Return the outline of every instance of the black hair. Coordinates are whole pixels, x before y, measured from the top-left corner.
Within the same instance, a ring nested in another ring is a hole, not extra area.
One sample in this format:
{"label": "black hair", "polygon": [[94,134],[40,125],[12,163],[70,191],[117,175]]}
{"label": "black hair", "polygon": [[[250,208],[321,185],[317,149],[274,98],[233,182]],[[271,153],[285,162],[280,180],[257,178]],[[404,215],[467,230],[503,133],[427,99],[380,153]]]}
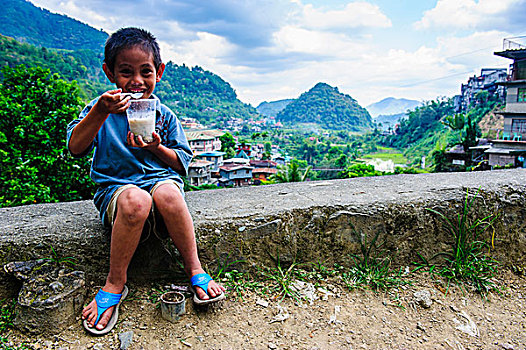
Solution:
{"label": "black hair", "polygon": [[121,28],[110,36],[106,41],[104,53],[104,61],[110,70],[113,72],[116,58],[121,50],[130,48],[138,45],[146,52],[152,53],[155,67],[157,71],[162,63],[160,53],[160,49],[156,39],[151,33],[141,28],[128,27],[126,28]]}

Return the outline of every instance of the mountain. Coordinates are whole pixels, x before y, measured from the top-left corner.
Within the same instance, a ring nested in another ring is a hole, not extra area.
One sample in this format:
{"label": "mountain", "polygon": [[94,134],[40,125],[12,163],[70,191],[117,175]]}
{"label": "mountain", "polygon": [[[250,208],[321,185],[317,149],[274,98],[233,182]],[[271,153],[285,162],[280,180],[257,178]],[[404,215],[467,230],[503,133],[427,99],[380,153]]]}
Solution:
{"label": "mountain", "polygon": [[0,11],[0,34],[14,38],[20,42],[24,42],[43,47],[69,50],[90,49],[96,52],[102,52],[108,34],[67,16],[53,13],[45,9],[40,8],[25,0],[4,0],[2,6],[2,11]]}
{"label": "mountain", "polygon": [[287,105],[293,101],[295,100],[293,99],[282,99],[284,100],[280,100],[268,102],[265,101],[260,103],[256,108],[259,113],[266,116],[272,117],[276,117],[278,113],[284,109]]}
{"label": "mountain", "polygon": [[369,112],[373,118],[375,118],[380,115],[390,115],[404,113],[417,107],[423,104],[419,101],[406,99],[400,99],[389,97],[377,102],[369,105],[366,108]]}
{"label": "mountain", "polygon": [[374,121],[377,125],[381,124],[381,128],[384,130],[394,129],[394,126],[399,123],[401,119],[407,116],[406,113],[400,113],[398,114],[382,115],[378,115],[374,120]]}
{"label": "mountain", "polygon": [[155,92],[163,102],[175,111],[178,115],[195,118],[204,124],[210,126],[223,127],[231,117],[247,119],[259,116],[257,110],[253,107],[240,101],[230,84],[217,75],[198,66],[190,68],[185,65],[178,65],[170,61],[166,65],[162,80],[157,84]]}
{"label": "mountain", "polygon": [[[81,95],[83,99],[90,99],[108,90],[112,87],[102,71],[101,64],[103,58],[101,53],[86,49],[72,51],[66,50],[48,49],[44,47],[39,47],[25,43],[21,43],[14,39],[0,35],[0,67],[6,66],[13,67],[17,65],[23,64],[29,67],[33,67],[38,66],[49,70],[53,73],[59,73],[61,77],[69,81],[77,81],[81,91]],[[0,70],[0,82],[2,77]]]}
{"label": "mountain", "polygon": [[345,130],[361,132],[372,128],[373,124],[369,112],[358,104],[351,96],[340,93],[337,88],[324,83],[318,83],[308,91],[304,93],[297,99],[287,105],[277,116],[278,120],[287,124],[306,123],[315,123],[326,129],[339,130]]}
{"label": "mountain", "polygon": [[[103,47],[108,35],[89,26],[66,16],[51,13],[47,10],[39,8],[24,0],[7,0],[0,15],[4,25],[0,27],[0,67],[22,64],[29,66],[40,66],[60,75],[64,79],[78,82],[83,99],[89,100],[114,87],[105,76],[101,68],[103,60]],[[240,101],[230,84],[217,75],[198,66],[191,68],[168,61],[162,81],[157,85],[155,93],[180,116],[194,117],[205,125],[222,127],[230,117],[249,119],[259,115],[255,108]],[[2,77],[0,71],[0,82]]]}

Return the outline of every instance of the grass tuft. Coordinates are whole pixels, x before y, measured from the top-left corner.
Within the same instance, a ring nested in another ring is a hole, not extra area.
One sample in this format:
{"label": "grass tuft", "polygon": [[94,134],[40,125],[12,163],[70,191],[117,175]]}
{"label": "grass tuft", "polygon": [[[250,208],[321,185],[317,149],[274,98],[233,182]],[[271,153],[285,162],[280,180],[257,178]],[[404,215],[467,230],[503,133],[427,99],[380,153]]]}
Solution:
{"label": "grass tuft", "polygon": [[[436,267],[419,254],[422,261],[421,267],[428,267],[430,272],[443,277],[448,281],[448,289],[451,282],[455,282],[462,286],[470,286],[483,295],[490,291],[498,289],[494,280],[498,262],[488,255],[493,245],[481,240],[482,234],[492,227],[499,215],[491,214],[480,219],[473,217],[474,202],[479,194],[479,190],[470,198],[469,190],[467,190],[462,209],[457,215],[455,219],[450,219],[441,212],[428,208],[426,209],[440,217],[447,233],[452,238],[451,249],[435,255],[430,260],[442,255],[445,260],[444,264]],[[494,243],[495,230],[493,229],[491,242]]]}
{"label": "grass tuft", "polygon": [[279,252],[275,260],[276,264],[276,267],[270,267],[264,266],[258,269],[258,274],[263,278],[263,282],[266,282],[265,291],[276,296],[282,300],[286,297],[290,297],[299,302],[304,298],[293,286],[294,282],[297,280],[304,280],[304,272],[300,271],[299,268],[300,264],[296,263],[292,263],[288,268],[283,267],[280,261]]}
{"label": "grass tuft", "polygon": [[342,279],[346,286],[351,290],[362,288],[368,288],[377,291],[410,283],[402,278],[402,271],[394,272],[391,269],[391,260],[389,256],[385,255],[385,251],[379,249],[384,244],[377,245],[377,241],[381,232],[377,232],[371,241],[368,241],[366,234],[357,231],[353,228],[354,231],[360,235],[360,254],[352,254],[351,257],[355,264],[342,273]]}

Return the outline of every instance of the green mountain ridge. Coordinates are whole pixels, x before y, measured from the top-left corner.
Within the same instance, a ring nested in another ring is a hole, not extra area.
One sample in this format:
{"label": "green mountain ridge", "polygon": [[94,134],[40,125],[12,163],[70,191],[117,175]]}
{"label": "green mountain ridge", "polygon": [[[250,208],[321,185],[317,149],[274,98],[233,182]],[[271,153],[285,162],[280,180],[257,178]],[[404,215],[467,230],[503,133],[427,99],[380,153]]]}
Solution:
{"label": "green mountain ridge", "polygon": [[[12,67],[21,64],[31,67],[39,66],[59,75],[69,81],[78,81],[83,100],[89,100],[114,87],[105,76],[101,68],[103,60],[103,47],[108,35],[89,26],[66,16],[51,13],[47,10],[39,8],[24,0],[7,0],[4,10],[0,15],[6,25],[0,27],[0,65]],[[168,62],[163,78],[156,88],[155,93],[181,117],[192,117],[209,126],[223,126],[230,117],[246,119],[257,117],[258,113],[255,108],[240,101],[231,85],[215,74],[197,66],[192,68]],[[40,28],[32,28],[36,24]],[[26,23],[32,23],[29,27]]]}
{"label": "green mountain ridge", "polygon": [[363,132],[372,129],[373,125],[372,119],[368,111],[357,103],[351,96],[340,93],[337,88],[320,82],[308,91],[300,95],[300,97],[287,105],[283,110],[278,113],[277,119],[285,124],[292,125],[299,123],[314,123],[320,125],[323,129],[340,130],[346,130],[354,132]]}
{"label": "green mountain ridge", "polygon": [[5,66],[14,67],[21,64],[31,67],[41,67],[49,70],[53,73],[59,73],[59,75],[69,81],[76,80],[81,90],[83,99],[90,99],[98,95],[112,87],[101,69],[102,53],[97,54],[91,50],[75,50],[77,51],[66,50],[48,49],[44,47],[37,47],[33,45],[25,43],[21,43],[14,39],[0,35],[0,66]]}
{"label": "green mountain ridge", "polygon": [[12,37],[18,41],[49,48],[72,50],[87,49],[93,50],[98,53],[103,51],[104,43],[108,36],[104,31],[95,29],[88,25],[77,20],[64,15],[56,14],[42,8],[37,7],[30,2],[25,0],[4,0],[0,14],[0,33],[6,36]]}
{"label": "green mountain ridge", "polygon": [[273,101],[269,102],[265,101],[260,103],[256,108],[260,114],[271,117],[276,117],[278,113],[284,109],[287,105],[293,101],[295,100],[293,99],[284,99],[282,100]]}

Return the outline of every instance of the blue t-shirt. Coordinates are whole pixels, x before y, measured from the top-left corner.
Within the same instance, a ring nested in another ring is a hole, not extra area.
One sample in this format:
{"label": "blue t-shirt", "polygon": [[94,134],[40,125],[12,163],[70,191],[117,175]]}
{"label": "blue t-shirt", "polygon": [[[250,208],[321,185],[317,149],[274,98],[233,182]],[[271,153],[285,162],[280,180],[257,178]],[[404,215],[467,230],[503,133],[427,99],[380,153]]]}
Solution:
{"label": "blue t-shirt", "polygon": [[[168,179],[172,179],[178,183],[182,192],[183,186],[181,175],[185,176],[193,155],[181,125],[174,113],[155,96],[151,96],[157,100],[156,132],[161,136],[161,144],[175,151],[185,170],[185,174],[179,174],[149,151],[144,149],[129,146],[126,139],[129,128],[126,113],[116,114],[110,114],[103,124],[92,143],[81,156],[87,155],[94,147],[90,176],[99,186],[94,198],[95,204],[100,213],[101,219],[105,223],[105,212],[114,191],[125,184],[133,184],[148,191],[157,182]],[[69,124],[67,130],[67,139],[68,145],[74,127],[85,117],[99,98],[93,100],[83,109],[78,118]]]}

